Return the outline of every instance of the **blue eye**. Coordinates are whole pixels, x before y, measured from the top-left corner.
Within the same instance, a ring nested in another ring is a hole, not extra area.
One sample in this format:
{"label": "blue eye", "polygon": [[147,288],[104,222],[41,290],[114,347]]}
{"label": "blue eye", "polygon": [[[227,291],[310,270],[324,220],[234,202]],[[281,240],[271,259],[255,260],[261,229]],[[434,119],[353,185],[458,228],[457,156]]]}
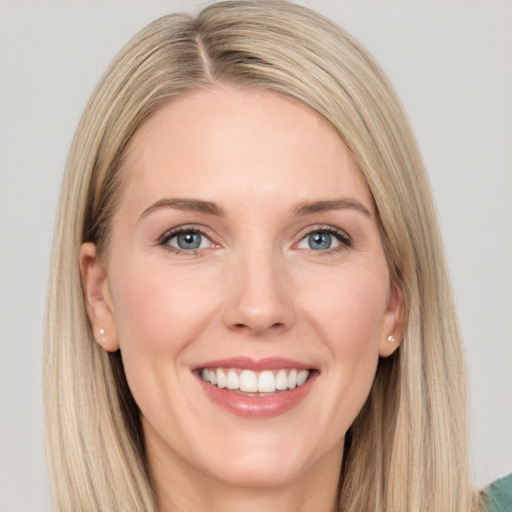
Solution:
{"label": "blue eye", "polygon": [[201,246],[201,242],[202,236],[198,233],[190,232],[188,233],[182,234],[172,237],[176,239],[177,246],[181,249],[187,250],[188,249],[193,249],[191,250],[197,249]]}
{"label": "blue eye", "polygon": [[345,232],[333,227],[327,227],[325,228],[320,228],[314,231],[311,231],[301,239],[296,247],[300,249],[304,249],[317,252],[324,252],[329,253],[339,249],[348,248],[352,246],[352,240]]}
{"label": "blue eye", "polygon": [[211,247],[212,243],[207,236],[196,230],[187,229],[189,230],[185,230],[175,231],[170,233],[164,237],[161,243],[168,246],[173,249],[185,251],[193,251],[206,248]]}
{"label": "blue eye", "polygon": [[333,240],[331,239],[333,238],[331,234],[323,232],[317,232],[311,234],[307,236],[308,247],[313,250],[326,250],[331,248]]}

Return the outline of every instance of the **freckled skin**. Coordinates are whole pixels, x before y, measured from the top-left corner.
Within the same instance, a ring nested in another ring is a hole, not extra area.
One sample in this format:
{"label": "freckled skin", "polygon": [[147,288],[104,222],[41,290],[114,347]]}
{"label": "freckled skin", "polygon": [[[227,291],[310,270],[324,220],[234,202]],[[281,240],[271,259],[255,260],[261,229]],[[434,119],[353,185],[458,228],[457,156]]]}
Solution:
{"label": "freckled skin", "polygon": [[[108,313],[101,318],[112,341],[110,351],[120,347],[130,388],[140,408],[150,461],[163,509],[168,504],[188,510],[172,488],[192,489],[189,506],[241,487],[256,489],[278,488],[301,501],[323,493],[332,507],[345,434],[368,396],[380,355],[385,356],[397,347],[386,338],[396,331],[402,297],[391,283],[369,190],[334,129],[323,119],[298,104],[275,93],[216,88],[184,96],[163,107],[138,130],[130,144],[126,162],[127,179],[113,222],[103,290]],[[319,375],[306,399],[276,418],[248,419],[230,413],[207,398],[191,368],[207,361],[236,356],[292,358],[317,368]],[[217,203],[225,213],[221,216],[166,207],[157,208],[141,218],[142,212],[163,198],[192,198]],[[340,198],[351,198],[364,205],[370,216],[349,207],[297,216],[293,210],[299,203]],[[194,252],[178,248],[176,237],[161,243],[163,234],[179,226],[203,231],[201,248]],[[342,231],[350,240],[350,247],[332,235],[330,250],[312,250],[307,235],[329,227]]]}

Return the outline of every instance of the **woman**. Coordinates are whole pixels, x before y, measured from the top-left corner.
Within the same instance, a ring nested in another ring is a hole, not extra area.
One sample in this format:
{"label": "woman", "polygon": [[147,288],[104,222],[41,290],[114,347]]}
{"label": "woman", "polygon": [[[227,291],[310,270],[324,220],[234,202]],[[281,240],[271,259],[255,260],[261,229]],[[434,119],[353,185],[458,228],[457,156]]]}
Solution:
{"label": "woman", "polygon": [[472,490],[468,467],[463,357],[437,226],[419,155],[400,105],[382,72],[359,44],[330,22],[301,7],[279,1],[237,2],[213,4],[196,18],[168,16],[154,22],[134,38],[112,64],[90,100],[74,140],[64,181],[54,249],[46,349],[46,400],[48,441],[56,505],[58,510],[302,510],[480,510],[480,501]]}

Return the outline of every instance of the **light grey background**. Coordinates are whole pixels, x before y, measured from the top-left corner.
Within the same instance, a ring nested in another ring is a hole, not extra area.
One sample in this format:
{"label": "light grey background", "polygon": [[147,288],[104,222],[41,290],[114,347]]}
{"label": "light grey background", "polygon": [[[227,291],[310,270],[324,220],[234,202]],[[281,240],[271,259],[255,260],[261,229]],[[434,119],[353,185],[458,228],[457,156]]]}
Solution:
{"label": "light grey background", "polygon": [[[397,89],[414,126],[434,190],[467,349],[470,377],[472,450],[475,480],[479,486],[512,471],[512,212],[512,2],[505,0],[414,1],[311,0],[302,2],[332,18],[363,42],[384,67]],[[48,504],[42,438],[40,366],[43,310],[53,224],[60,182],[71,138],[87,98],[112,57],[137,30],[157,16],[175,10],[194,10],[206,3],[194,1],[52,1],[0,0],[0,463],[0,510],[6,512],[47,510]]]}

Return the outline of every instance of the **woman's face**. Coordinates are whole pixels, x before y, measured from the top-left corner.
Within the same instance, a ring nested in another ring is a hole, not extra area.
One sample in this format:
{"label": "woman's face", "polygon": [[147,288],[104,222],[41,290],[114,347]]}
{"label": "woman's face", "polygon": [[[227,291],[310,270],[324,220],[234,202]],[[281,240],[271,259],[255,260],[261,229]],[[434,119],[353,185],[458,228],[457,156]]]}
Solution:
{"label": "woman's face", "polygon": [[140,409],[150,464],[162,474],[207,478],[238,485],[270,485],[294,481],[325,469],[339,468],[345,434],[368,396],[380,356],[390,355],[398,343],[386,339],[400,330],[401,296],[391,282],[370,192],[340,138],[327,122],[301,105],[274,93],[214,87],[211,91],[188,94],[166,105],[141,126],[129,145],[123,170],[127,177],[112,224],[111,239],[103,268],[91,244],[83,245],[81,259],[90,316],[99,342],[107,351],[120,348],[128,383]]}

